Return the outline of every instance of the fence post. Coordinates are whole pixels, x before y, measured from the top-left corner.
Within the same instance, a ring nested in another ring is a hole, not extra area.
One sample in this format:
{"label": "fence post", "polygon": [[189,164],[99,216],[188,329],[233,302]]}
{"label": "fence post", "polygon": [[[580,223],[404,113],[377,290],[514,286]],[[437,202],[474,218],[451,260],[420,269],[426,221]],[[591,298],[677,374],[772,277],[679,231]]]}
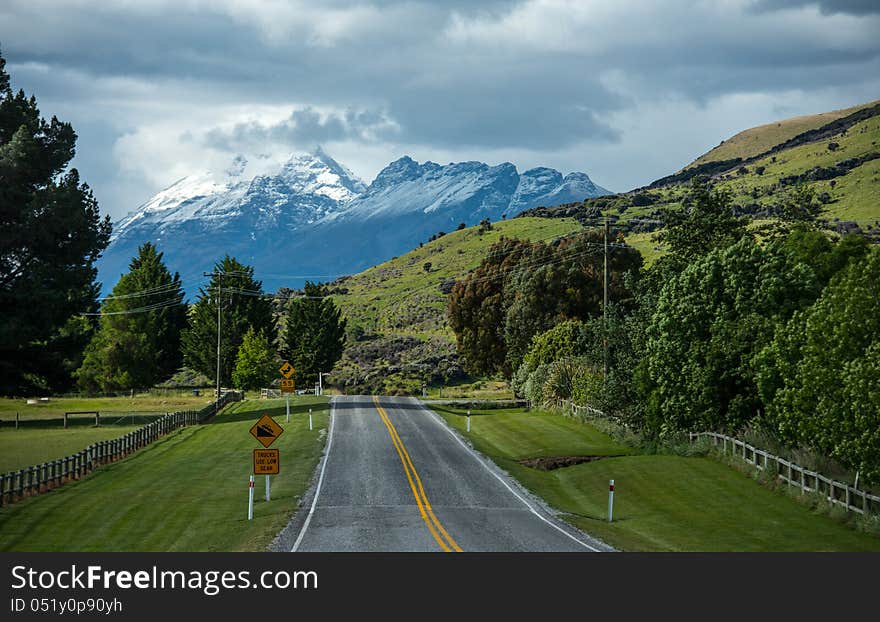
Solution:
{"label": "fence post", "polygon": [[0,507],[2,507],[4,502],[5,487],[6,479],[6,474],[0,474]]}
{"label": "fence post", "polygon": [[25,477],[23,468],[18,471],[18,494],[19,498],[23,497],[24,493],[24,481]]}

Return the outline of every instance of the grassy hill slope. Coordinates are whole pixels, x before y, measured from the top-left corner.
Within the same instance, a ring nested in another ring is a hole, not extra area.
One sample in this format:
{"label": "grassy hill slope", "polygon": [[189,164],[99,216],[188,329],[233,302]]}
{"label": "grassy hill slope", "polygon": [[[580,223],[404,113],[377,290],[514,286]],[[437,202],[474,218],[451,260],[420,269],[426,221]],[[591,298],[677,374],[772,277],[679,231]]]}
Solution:
{"label": "grassy hill slope", "polygon": [[641,251],[648,265],[665,251],[655,240],[662,208],[678,209],[685,204],[694,167],[712,177],[719,187],[731,190],[736,211],[758,220],[768,218],[801,183],[810,187],[823,208],[828,228],[839,232],[856,231],[880,241],[880,104],[874,102],[847,109],[781,121],[743,131],[683,169],[685,175],[674,175],[637,190],[549,208],[537,208],[511,220],[493,223],[491,231],[477,226],[450,233],[359,274],[337,280],[329,286],[349,322],[349,338],[345,356],[330,380],[350,389],[390,392],[418,392],[423,382],[437,384],[463,378],[445,316],[446,294],[455,282],[480,263],[488,248],[502,236],[546,240],[570,233],[585,225],[599,224],[601,216],[615,217],[628,242]]}
{"label": "grassy hill slope", "polygon": [[[850,109],[784,121],[750,129],[736,136],[747,137],[748,141],[735,141],[740,147],[727,152],[714,150],[699,158],[680,172],[629,192],[586,200],[582,203],[531,210],[525,215],[561,218],[573,217],[585,223],[598,222],[602,216],[616,217],[629,242],[642,252],[648,264],[663,252],[654,239],[656,230],[663,226],[660,218],[661,210],[681,208],[686,201],[692,177],[711,178],[719,187],[731,191],[736,212],[759,220],[773,217],[774,212],[801,185],[810,188],[821,205],[826,228],[832,231],[860,233],[880,243],[880,104],[873,102]],[[808,129],[793,137],[789,136],[802,128]],[[823,121],[829,121],[825,126],[813,127]],[[784,142],[772,146],[777,139]]]}
{"label": "grassy hill slope", "polygon": [[353,276],[340,278],[328,286],[348,322],[348,341],[343,361],[338,366],[330,382],[392,392],[400,390],[417,391],[424,379],[432,383],[463,376],[454,353],[454,337],[445,319],[446,295],[454,282],[480,263],[490,247],[502,237],[536,240],[550,240],[580,229],[581,225],[573,219],[518,218],[494,223],[489,231],[478,226],[456,231],[424,244],[410,252]]}
{"label": "grassy hill slope", "polygon": [[704,163],[755,156],[804,132],[822,127],[832,121],[842,118],[859,110],[880,103],[879,101],[859,105],[849,108],[811,115],[807,115],[786,119],[747,129],[722,142],[716,147],[698,158],[685,168],[690,168]]}

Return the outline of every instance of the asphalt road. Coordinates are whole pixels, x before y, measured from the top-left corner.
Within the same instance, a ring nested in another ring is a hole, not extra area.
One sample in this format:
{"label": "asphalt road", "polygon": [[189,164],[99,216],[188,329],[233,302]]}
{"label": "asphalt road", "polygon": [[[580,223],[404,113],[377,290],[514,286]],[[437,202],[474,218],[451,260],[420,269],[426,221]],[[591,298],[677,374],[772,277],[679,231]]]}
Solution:
{"label": "asphalt road", "polygon": [[413,398],[345,396],[332,399],[331,426],[324,459],[319,465],[319,476],[303,508],[288,528],[293,551],[388,551],[392,552],[551,551],[593,552],[610,548],[554,518],[489,461],[473,452],[435,415]]}

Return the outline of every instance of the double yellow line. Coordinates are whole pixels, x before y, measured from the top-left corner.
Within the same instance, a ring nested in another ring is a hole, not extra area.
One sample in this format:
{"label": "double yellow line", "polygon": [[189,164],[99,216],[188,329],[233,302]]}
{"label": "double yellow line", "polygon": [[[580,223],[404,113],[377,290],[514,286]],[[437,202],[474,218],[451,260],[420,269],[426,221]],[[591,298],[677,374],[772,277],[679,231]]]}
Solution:
{"label": "double yellow line", "polygon": [[373,400],[379,415],[386,427],[403,466],[410,487],[419,509],[422,518],[434,538],[443,550],[447,552],[462,552],[462,550],[446,530],[435,515],[426,495],[421,480],[405,447],[387,413],[380,404],[378,397],[374,395]]}

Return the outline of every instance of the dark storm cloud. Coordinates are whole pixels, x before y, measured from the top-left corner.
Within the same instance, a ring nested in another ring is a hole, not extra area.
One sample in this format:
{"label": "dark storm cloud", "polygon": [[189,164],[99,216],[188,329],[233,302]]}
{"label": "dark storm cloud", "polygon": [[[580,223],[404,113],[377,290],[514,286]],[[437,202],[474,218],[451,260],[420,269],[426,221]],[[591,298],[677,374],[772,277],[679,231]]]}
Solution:
{"label": "dark storm cloud", "polygon": [[[352,37],[315,45],[308,27],[294,21],[287,36],[265,37],[266,21],[217,8],[214,12],[176,11],[172,20],[164,11],[114,11],[47,14],[31,4],[19,3],[8,17],[23,23],[26,37],[3,40],[5,54],[16,62],[36,62],[82,72],[81,90],[88,91],[88,76],[128,76],[150,81],[170,80],[197,83],[205,94],[226,102],[301,103],[318,107],[386,109],[400,131],[393,136],[403,142],[539,149],[562,147],[580,140],[614,140],[615,132],[598,118],[607,112],[626,107],[627,101],[604,86],[597,77],[610,67],[662,92],[674,90],[699,101],[738,89],[810,87],[832,83],[850,67],[877,57],[878,49],[845,49],[798,37],[781,23],[777,37],[717,36],[717,25],[699,24],[700,14],[690,13],[686,38],[672,33],[659,43],[655,37],[625,37],[625,44],[594,52],[575,49],[563,54],[542,49],[517,49],[515,33],[510,36],[511,49],[504,55],[477,41],[452,49],[441,38],[454,10],[459,19],[502,19],[522,3],[489,2],[425,3],[385,1],[361,5],[380,12],[376,24]],[[289,143],[353,139],[373,140],[391,135],[338,115],[322,116],[306,108],[275,128],[249,123],[226,132],[214,131],[208,135],[214,146],[261,136]],[[823,2],[831,10],[868,10],[869,2]],[[357,2],[321,3],[321,10],[352,8]],[[764,7],[788,5],[794,0],[766,0]],[[48,76],[39,91],[59,89]]]}
{"label": "dark storm cloud", "polygon": [[291,145],[315,144],[352,139],[366,141],[374,141],[389,137],[393,132],[386,117],[376,111],[347,111],[343,114],[332,113],[322,114],[310,106],[295,111],[286,119],[279,123],[267,124],[256,122],[239,123],[230,129],[214,128],[207,132],[203,143],[211,147],[232,151],[238,150],[244,147],[270,143],[277,143]]}
{"label": "dark storm cloud", "polygon": [[[190,131],[189,144],[234,153],[269,142],[295,148],[340,141],[365,145],[418,146],[423,153],[435,149],[470,160],[475,149],[551,153],[584,144],[586,149],[625,143],[626,117],[644,106],[670,99],[701,105],[729,94],[862,90],[880,74],[880,42],[870,31],[878,26],[878,2],[765,0],[756,3],[654,2],[521,2],[458,0],[443,3],[411,0],[292,2],[161,0],[94,5],[86,1],[6,0],[0,4],[0,46],[12,69],[14,84],[36,94],[47,112],[62,111],[80,132],[79,152],[102,151],[101,158],[84,156],[83,161],[97,172],[90,180],[98,189],[114,160],[117,137],[149,131],[183,109],[185,120],[162,135],[173,140]],[[251,107],[274,106],[273,118],[290,113],[282,122],[268,122],[245,112]],[[244,111],[230,119],[217,112],[220,107]],[[101,109],[114,119],[99,130]],[[813,5],[821,12],[779,10]],[[139,165],[128,160],[123,168],[129,173]]]}
{"label": "dark storm cloud", "polygon": [[856,15],[876,14],[880,13],[880,4],[875,0],[760,0],[755,8],[759,10],[770,10],[796,8],[808,6],[818,6],[822,14],[846,13]]}

